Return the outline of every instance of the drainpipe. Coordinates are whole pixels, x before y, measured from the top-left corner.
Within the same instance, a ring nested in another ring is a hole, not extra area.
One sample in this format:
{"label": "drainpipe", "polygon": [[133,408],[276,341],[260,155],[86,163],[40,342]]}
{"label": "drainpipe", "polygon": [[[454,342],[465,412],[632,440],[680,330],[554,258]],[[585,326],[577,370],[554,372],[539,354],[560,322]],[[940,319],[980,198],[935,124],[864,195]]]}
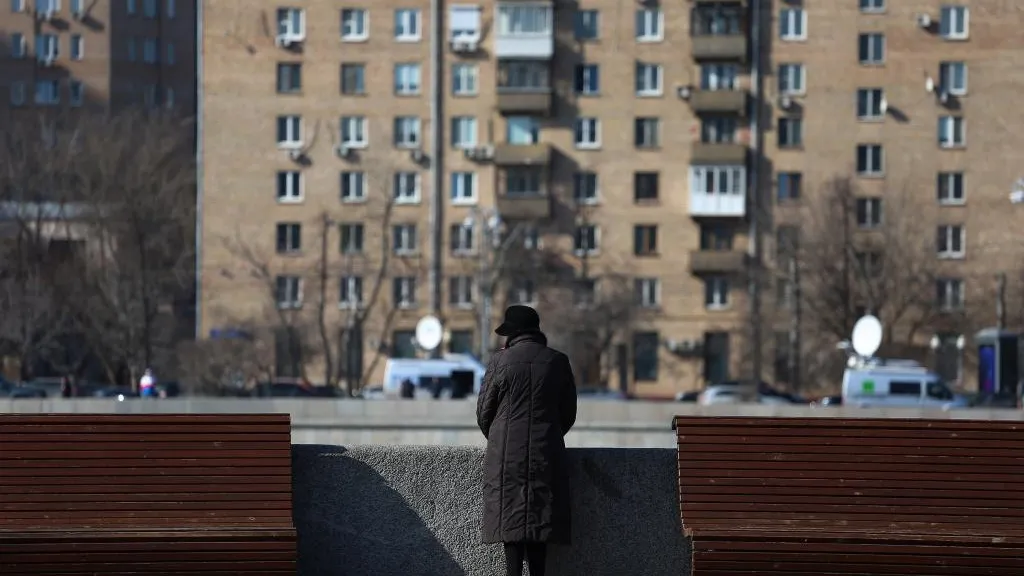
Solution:
{"label": "drainpipe", "polygon": [[196,175],[195,260],[194,313],[195,317],[194,338],[199,341],[202,337],[202,258],[204,185],[203,178],[204,168],[203,157],[204,143],[203,92],[204,16],[205,2],[201,0],[195,3],[196,25],[196,105]]}
{"label": "drainpipe", "polygon": [[[444,96],[443,63],[445,49],[443,15],[443,0],[431,0],[430,5],[431,39],[431,103],[430,107],[431,143],[430,171],[431,191],[429,225],[431,257],[428,275],[432,312],[437,318],[442,318],[443,250],[444,133],[443,118],[443,100]],[[442,350],[439,346],[430,355],[435,358],[440,357]]]}
{"label": "drainpipe", "polygon": [[762,156],[764,149],[764,130],[761,115],[765,100],[762,44],[764,37],[764,19],[762,2],[755,0],[751,5],[751,63],[750,74],[754,96],[750,120],[750,128],[753,133],[748,197],[750,210],[748,253],[750,260],[748,281],[751,348],[752,382],[759,382],[762,376],[762,357],[761,292],[763,247],[760,240],[762,212]]}

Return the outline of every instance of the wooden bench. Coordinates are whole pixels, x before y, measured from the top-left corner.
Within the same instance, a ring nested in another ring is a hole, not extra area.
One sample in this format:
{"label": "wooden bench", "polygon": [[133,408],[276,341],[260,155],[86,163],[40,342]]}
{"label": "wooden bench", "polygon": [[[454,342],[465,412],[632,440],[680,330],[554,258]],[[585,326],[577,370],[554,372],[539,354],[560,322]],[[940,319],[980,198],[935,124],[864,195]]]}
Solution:
{"label": "wooden bench", "polygon": [[296,534],[292,518],[290,420],[288,415],[0,415],[0,573],[4,576],[66,576],[144,574],[167,576],[224,575],[294,576],[296,569]]}
{"label": "wooden bench", "polygon": [[674,424],[678,435],[680,505],[684,530],[693,542],[692,576],[901,575],[1024,576],[1024,422],[889,419],[678,417]]}

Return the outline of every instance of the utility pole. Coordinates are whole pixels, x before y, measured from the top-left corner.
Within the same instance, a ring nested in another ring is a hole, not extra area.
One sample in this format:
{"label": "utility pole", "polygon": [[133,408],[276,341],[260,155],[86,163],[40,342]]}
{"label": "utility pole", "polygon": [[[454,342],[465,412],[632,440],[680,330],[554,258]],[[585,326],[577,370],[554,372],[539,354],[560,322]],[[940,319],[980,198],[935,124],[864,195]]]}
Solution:
{"label": "utility pole", "polygon": [[[437,318],[442,318],[443,308],[442,294],[443,274],[443,225],[444,155],[444,114],[443,105],[444,91],[443,68],[445,46],[444,35],[444,20],[443,16],[444,0],[430,0],[431,42],[431,101],[430,105],[431,141],[430,170],[431,189],[429,227],[431,255],[428,277],[432,312]],[[431,352],[431,357],[438,358],[442,351],[440,346]]]}
{"label": "utility pole", "polygon": [[[763,72],[764,10],[761,1],[751,2],[751,67],[750,71],[754,97],[750,110],[750,126],[753,136],[748,193],[750,212],[748,248],[749,263],[748,272],[749,312],[751,347],[751,379],[755,387],[762,377],[762,343],[761,292],[763,249],[760,239],[761,225],[762,156],[764,152],[764,125],[761,112],[765,97]],[[756,399],[756,388],[751,394]]]}
{"label": "utility pole", "polygon": [[1006,290],[1007,276],[1005,272],[1000,272],[996,275],[997,281],[996,316],[997,322],[997,329],[1001,331],[1005,329],[1006,321]]}
{"label": "utility pole", "polygon": [[794,392],[799,392],[801,387],[801,340],[800,336],[801,316],[801,293],[799,267],[797,258],[793,255],[789,260],[789,278],[791,302],[789,337],[788,369],[791,389]]}
{"label": "utility pole", "polygon": [[480,298],[481,304],[478,318],[479,332],[480,360],[485,366],[489,362],[490,353],[493,288],[492,252],[494,248],[494,232],[487,222],[482,222],[482,236],[483,244],[479,250],[479,261],[480,278],[478,282],[480,291]]}

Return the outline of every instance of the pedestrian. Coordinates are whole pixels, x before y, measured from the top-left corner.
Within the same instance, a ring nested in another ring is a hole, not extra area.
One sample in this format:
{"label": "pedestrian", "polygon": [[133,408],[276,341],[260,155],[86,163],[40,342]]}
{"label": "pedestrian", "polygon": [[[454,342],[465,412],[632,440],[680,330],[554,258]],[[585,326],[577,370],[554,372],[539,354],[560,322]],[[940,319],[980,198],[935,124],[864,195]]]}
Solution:
{"label": "pedestrian", "polygon": [[484,543],[503,543],[508,576],[522,576],[524,559],[528,563],[530,576],[544,576],[548,543],[568,544],[571,536],[570,507],[564,436],[575,423],[577,407],[576,387],[570,364],[566,355],[547,346],[547,339],[540,329],[540,320],[536,310],[526,306],[511,306],[505,312],[504,321],[494,332],[507,338],[505,347],[491,356],[477,405],[477,422],[488,443],[484,457],[482,538]]}
{"label": "pedestrian", "polygon": [[400,386],[400,397],[404,399],[413,399],[415,396],[415,386],[410,378],[406,378],[401,381]]}
{"label": "pedestrian", "polygon": [[141,397],[157,397],[156,384],[156,378],[151,368],[147,368],[139,381],[139,391]]}

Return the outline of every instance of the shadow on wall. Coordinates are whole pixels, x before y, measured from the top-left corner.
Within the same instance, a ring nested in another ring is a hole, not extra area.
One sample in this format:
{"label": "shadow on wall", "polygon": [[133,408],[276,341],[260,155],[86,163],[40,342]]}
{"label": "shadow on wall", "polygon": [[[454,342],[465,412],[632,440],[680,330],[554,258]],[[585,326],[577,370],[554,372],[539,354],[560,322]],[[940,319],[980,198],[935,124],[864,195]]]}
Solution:
{"label": "shadow on wall", "polygon": [[[299,576],[499,576],[505,573],[501,546],[480,544],[482,450],[471,448],[371,446],[348,449],[334,446],[293,445],[295,518],[299,534]],[[683,537],[679,521],[675,451],[670,449],[570,449],[573,496],[573,546],[551,548],[548,571],[561,576],[679,575],[688,572],[689,546]]]}

